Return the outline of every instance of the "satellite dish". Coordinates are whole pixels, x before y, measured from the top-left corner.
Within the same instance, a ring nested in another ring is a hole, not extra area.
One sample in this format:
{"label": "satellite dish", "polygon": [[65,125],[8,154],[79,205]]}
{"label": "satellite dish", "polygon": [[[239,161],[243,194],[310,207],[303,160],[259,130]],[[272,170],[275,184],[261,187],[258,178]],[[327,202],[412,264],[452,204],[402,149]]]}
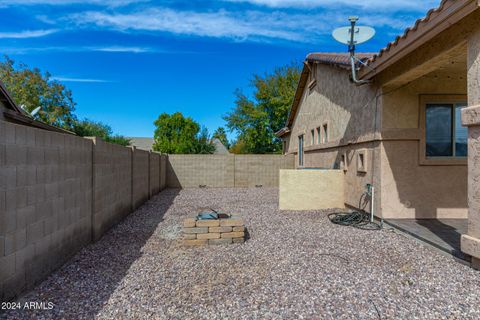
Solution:
{"label": "satellite dish", "polygon": [[32,117],[36,115],[41,109],[40,105],[39,107],[35,108],[30,114],[31,117],[32,115]]}
{"label": "satellite dish", "polygon": [[350,22],[350,27],[343,27],[335,29],[332,33],[333,38],[341,43],[348,45],[348,50],[350,54],[350,61],[352,73],[352,81],[355,83],[360,85],[372,82],[368,80],[359,80],[357,77],[357,67],[356,62],[359,61],[355,56],[355,49],[356,45],[363,43],[371,39],[375,34],[375,30],[370,27],[360,26],[356,26],[356,22],[360,19],[356,16],[352,16],[348,19]]}
{"label": "satellite dish", "polygon": [[[365,26],[356,26],[352,28],[354,29],[353,36],[353,45],[357,45],[366,42],[371,39],[375,35],[375,31],[373,28]],[[332,33],[333,38],[337,41],[343,44],[350,45],[351,43],[351,33],[352,27],[342,27],[335,29]]]}
{"label": "satellite dish", "polygon": [[20,108],[28,115],[33,118],[41,109],[41,106],[40,106],[36,108],[31,112],[29,112],[24,104],[22,104],[21,106],[20,104]]}

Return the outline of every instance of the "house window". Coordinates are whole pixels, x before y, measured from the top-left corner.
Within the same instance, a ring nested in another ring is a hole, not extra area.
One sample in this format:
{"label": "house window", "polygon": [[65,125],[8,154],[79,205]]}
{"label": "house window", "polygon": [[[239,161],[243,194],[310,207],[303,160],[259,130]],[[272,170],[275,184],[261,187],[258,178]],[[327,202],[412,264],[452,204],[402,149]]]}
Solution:
{"label": "house window", "polygon": [[426,104],[425,113],[425,130],[426,152],[426,157],[467,157],[467,135],[468,131],[466,127],[462,127],[461,122],[461,109],[465,107],[467,103],[437,103],[433,104]]}
{"label": "house window", "polygon": [[298,138],[298,165],[301,167],[303,167],[304,163],[304,135],[300,135]]}
{"label": "house window", "polygon": [[357,156],[357,171],[363,173],[367,172],[367,156],[366,158],[367,151],[365,150],[359,150]]}
{"label": "house window", "polygon": [[316,129],[317,133],[317,143],[320,144],[321,144],[321,135],[322,137],[321,132],[321,128],[319,127]]}
{"label": "house window", "polygon": [[311,131],[311,145],[314,145],[315,143],[315,131],[313,128]]}
{"label": "house window", "polygon": [[326,122],[324,125],[323,123],[322,129],[323,127],[322,131],[323,129],[322,143],[324,143],[328,142],[328,125]]}

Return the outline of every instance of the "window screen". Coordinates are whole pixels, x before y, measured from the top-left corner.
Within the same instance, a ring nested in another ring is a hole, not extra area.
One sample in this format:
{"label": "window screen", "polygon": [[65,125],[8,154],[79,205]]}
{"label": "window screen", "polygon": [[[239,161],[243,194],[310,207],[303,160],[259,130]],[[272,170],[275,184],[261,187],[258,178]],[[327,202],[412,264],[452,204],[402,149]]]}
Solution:
{"label": "window screen", "polygon": [[467,156],[467,129],[461,125],[461,110],[466,104],[427,104],[426,109],[426,157],[463,157]]}

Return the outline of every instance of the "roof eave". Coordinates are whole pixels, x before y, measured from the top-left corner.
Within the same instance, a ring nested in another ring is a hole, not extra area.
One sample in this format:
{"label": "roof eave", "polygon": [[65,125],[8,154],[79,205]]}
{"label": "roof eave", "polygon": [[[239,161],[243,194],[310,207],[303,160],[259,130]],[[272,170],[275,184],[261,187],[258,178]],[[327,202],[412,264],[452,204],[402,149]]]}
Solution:
{"label": "roof eave", "polygon": [[47,124],[36,120],[27,116],[22,113],[15,112],[13,111],[7,111],[9,110],[3,112],[4,116],[15,122],[46,130],[58,132],[72,135],[76,135],[75,133],[68,130],[53,126]]}
{"label": "roof eave", "polygon": [[413,27],[406,29],[402,36],[398,36],[395,40],[389,44],[370,60],[367,67],[362,67],[359,72],[359,78],[365,80],[370,80],[376,75],[389,67],[444,31],[480,7],[480,0],[443,0],[438,8],[430,10],[424,18],[418,19]]}
{"label": "roof eave", "polygon": [[285,127],[281,129],[274,134],[279,138],[280,138],[290,133],[290,129],[289,127]]}
{"label": "roof eave", "polygon": [[290,127],[293,122],[296,113],[296,109],[297,109],[300,102],[301,101],[304,89],[306,86],[309,76],[309,72],[308,67],[304,65],[300,78],[298,86],[297,86],[292,105],[292,107],[288,116],[287,120],[286,127]]}
{"label": "roof eave", "polygon": [[3,83],[0,80],[0,93],[5,97],[6,107],[11,110],[12,110],[21,114],[24,114],[22,110],[16,104],[11,97]]}

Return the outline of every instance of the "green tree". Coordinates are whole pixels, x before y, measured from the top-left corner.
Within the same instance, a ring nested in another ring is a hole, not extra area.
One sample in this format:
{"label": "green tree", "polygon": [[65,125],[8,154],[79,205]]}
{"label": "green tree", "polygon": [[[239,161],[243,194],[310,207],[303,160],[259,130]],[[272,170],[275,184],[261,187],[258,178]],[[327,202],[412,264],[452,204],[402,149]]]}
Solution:
{"label": "green tree", "polygon": [[26,111],[30,112],[38,107],[42,107],[37,116],[39,120],[48,124],[66,129],[71,130],[76,120],[74,113],[76,105],[72,97],[72,92],[59,82],[50,80],[51,76],[48,72],[43,73],[37,68],[30,69],[27,65],[20,63],[16,66],[14,61],[5,55],[5,61],[0,62],[0,79],[5,85],[14,100],[19,106],[23,105]]}
{"label": "green tree", "polygon": [[124,136],[118,135],[114,135],[110,126],[101,122],[98,122],[86,119],[79,121],[75,121],[74,125],[72,130],[78,135],[84,137],[89,137],[93,136],[102,138],[104,141],[121,145],[126,146],[130,145],[130,140]]}
{"label": "green tree", "polygon": [[241,140],[239,139],[237,139],[231,146],[229,149],[230,153],[237,154],[244,154],[248,153],[246,149],[245,143]]}
{"label": "green tree", "polygon": [[48,124],[75,132],[78,136],[97,136],[108,142],[114,143],[126,146],[131,142],[128,139],[120,135],[113,135],[111,127],[101,122],[97,122],[86,119],[79,121],[74,113],[76,104],[73,99],[71,91],[58,81],[51,80],[51,75],[47,72],[43,73],[37,68],[30,69],[26,64],[21,63],[17,64],[7,56],[5,56],[5,61],[0,62],[0,79],[5,85],[17,105],[23,105],[25,110],[29,112],[40,106],[41,110],[36,116],[38,120]]}
{"label": "green tree", "polygon": [[216,129],[212,136],[212,138],[216,138],[217,139],[228,149],[230,148],[230,144],[227,137],[225,129],[222,127],[220,127]]}
{"label": "green tree", "polygon": [[227,127],[238,134],[238,140],[241,141],[241,150],[248,153],[280,153],[282,148],[281,141],[275,136],[275,132],[281,129],[284,125],[288,115],[289,110],[292,104],[296,88],[300,77],[301,69],[297,64],[291,64],[286,66],[275,69],[272,73],[268,73],[263,76],[255,75],[251,83],[254,89],[253,98],[251,99],[244,94],[240,89],[235,92],[236,97],[235,106],[224,118],[227,122]]}
{"label": "green tree", "polygon": [[213,154],[215,151],[215,145],[212,144],[210,136],[207,128],[206,127],[202,127],[198,135],[198,139],[196,144],[195,153],[200,154]]}
{"label": "green tree", "polygon": [[154,134],[154,142],[153,149],[162,153],[179,154],[213,153],[215,149],[210,140],[207,128],[200,128],[199,124],[189,117],[184,117],[182,113],[178,112],[171,115],[163,112],[154,123],[156,127]]}

